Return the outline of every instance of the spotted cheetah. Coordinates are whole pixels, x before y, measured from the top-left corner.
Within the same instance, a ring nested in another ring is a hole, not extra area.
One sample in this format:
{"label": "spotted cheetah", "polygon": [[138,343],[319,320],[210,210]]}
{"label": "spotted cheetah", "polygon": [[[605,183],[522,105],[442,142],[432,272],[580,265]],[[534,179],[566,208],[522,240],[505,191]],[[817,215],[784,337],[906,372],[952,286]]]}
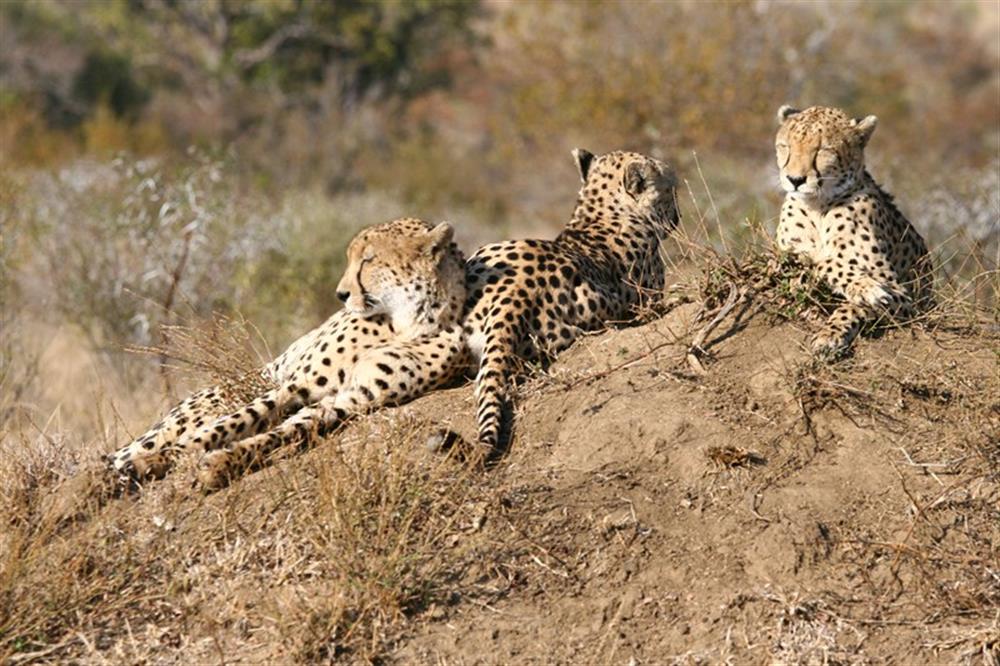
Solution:
{"label": "spotted cheetah", "polygon": [[465,330],[473,356],[479,363],[476,385],[478,440],[489,452],[498,446],[512,379],[524,362],[545,362],[570,345],[581,333],[633,318],[643,294],[663,290],[664,266],[660,251],[661,240],[679,223],[675,194],[677,179],[672,168],[658,160],[633,152],[612,152],[599,157],[579,148],[572,152],[583,184],[570,222],[554,240],[510,240],[482,247],[467,261],[467,293]]}
{"label": "spotted cheetah", "polygon": [[226,413],[227,387],[214,387],[198,392],[177,406],[156,426],[108,458],[114,469],[138,479],[163,476],[179,452],[189,449],[203,453],[197,474],[204,489],[211,490],[224,485],[242,471],[265,460],[277,448],[331,428],[349,415],[405,401],[450,381],[470,364],[460,320],[465,297],[464,256],[453,241],[453,228],[445,222],[434,227],[418,219],[406,218],[364,229],[352,241],[347,249],[348,265],[335,293],[345,307],[295,342],[261,372],[276,386],[238,410]]}
{"label": "spotted cheetah", "polygon": [[821,331],[813,338],[812,349],[819,354],[836,356],[848,350],[864,323],[884,316],[905,319],[930,302],[931,263],[924,240],[894,204],[893,197],[878,185],[864,166],[864,150],[878,122],[875,115],[853,120],[839,109],[815,106],[801,111],[786,105],[779,108],[776,152],[781,184],[786,193],[777,228],[778,248],[798,255],[846,301],[836,308]]}

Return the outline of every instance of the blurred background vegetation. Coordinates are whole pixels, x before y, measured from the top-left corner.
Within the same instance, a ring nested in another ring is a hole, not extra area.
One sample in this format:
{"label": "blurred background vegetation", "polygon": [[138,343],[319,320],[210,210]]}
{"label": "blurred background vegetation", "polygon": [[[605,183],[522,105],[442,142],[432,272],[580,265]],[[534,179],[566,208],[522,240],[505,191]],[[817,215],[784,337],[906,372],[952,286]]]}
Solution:
{"label": "blurred background vegetation", "polygon": [[1000,8],[995,1],[854,2],[698,1],[399,0],[381,3],[346,0],[4,0],[0,5],[0,285],[0,387],[11,404],[65,404],[73,399],[52,388],[97,380],[131,389],[147,386],[155,360],[123,353],[127,346],[159,344],[163,324],[204,321],[212,312],[242,312],[275,350],[332,312],[344,245],[357,228],[404,214],[456,222],[465,249],[509,235],[552,234],[568,216],[578,183],[568,152],[577,145],[600,151],[631,147],[674,162],[686,180],[681,204],[689,227],[707,215],[717,242],[739,243],[751,221],[772,228],[780,200],[772,149],[775,110],[781,103],[837,105],[881,121],[868,153],[872,169],[936,249],[945,278],[967,282],[969,297],[995,308],[1000,210]]}

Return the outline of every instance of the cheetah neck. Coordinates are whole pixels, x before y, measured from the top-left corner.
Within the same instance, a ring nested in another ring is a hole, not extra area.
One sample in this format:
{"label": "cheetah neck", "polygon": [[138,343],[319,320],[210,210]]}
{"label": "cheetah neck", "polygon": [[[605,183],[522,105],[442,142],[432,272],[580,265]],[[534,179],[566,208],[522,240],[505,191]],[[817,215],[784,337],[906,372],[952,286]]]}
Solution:
{"label": "cheetah neck", "polygon": [[411,339],[430,334],[440,329],[442,325],[440,313],[432,310],[427,302],[423,301],[405,304],[391,313],[392,328],[402,339]]}
{"label": "cheetah neck", "polygon": [[583,255],[603,266],[618,273],[630,274],[637,269],[641,272],[646,267],[637,265],[650,257],[658,256],[659,238],[652,223],[646,225],[631,223],[628,233],[623,230],[623,222],[604,215],[595,219],[593,214],[586,214],[586,203],[581,203],[567,227],[557,238],[558,243]]}
{"label": "cheetah neck", "polygon": [[423,299],[407,301],[392,310],[391,319],[393,329],[402,339],[412,339],[434,334],[454,323],[456,318],[454,314],[460,306],[456,305],[453,300],[442,294],[437,298]]}
{"label": "cheetah neck", "polygon": [[594,229],[577,227],[567,227],[555,239],[556,244],[576,254],[587,257],[598,264],[607,265],[617,264],[621,260],[609,243],[612,234],[608,232],[600,233]]}
{"label": "cheetah neck", "polygon": [[857,191],[864,190],[875,194],[887,203],[892,203],[894,199],[893,195],[886,191],[865,168],[862,176],[860,185]]}
{"label": "cheetah neck", "polygon": [[864,194],[874,195],[885,200],[891,201],[892,197],[880,187],[868,171],[864,170],[861,176],[843,189],[826,196],[806,196],[799,193],[786,193],[786,200],[793,201],[809,210],[821,214],[825,214],[831,210],[846,204],[859,195]]}

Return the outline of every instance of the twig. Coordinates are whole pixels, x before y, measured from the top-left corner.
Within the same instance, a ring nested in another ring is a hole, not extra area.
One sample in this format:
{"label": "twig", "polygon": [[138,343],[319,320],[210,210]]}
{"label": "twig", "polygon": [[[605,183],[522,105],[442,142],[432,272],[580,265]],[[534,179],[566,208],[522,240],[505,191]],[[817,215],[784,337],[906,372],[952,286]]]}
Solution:
{"label": "twig", "polygon": [[553,569],[547,565],[539,558],[536,555],[532,554],[531,557],[534,562],[551,573],[560,577],[568,579],[570,577],[568,573],[564,572],[560,572]]}
{"label": "twig", "polygon": [[[172,310],[178,287],[181,281],[186,264],[188,260],[193,230],[189,228],[184,234],[182,251],[177,263],[171,273],[169,285],[162,304],[162,308],[167,318],[172,314]],[[172,385],[167,370],[167,355],[160,353],[160,373],[164,386],[165,394],[169,396],[173,395]],[[162,344],[166,348],[166,329],[161,327],[160,335]]]}
{"label": "twig", "polygon": [[745,295],[745,291],[738,290],[735,284],[730,283],[730,290],[725,303],[721,306],[712,320],[695,335],[687,351],[686,358],[693,371],[701,375],[708,374],[698,358],[699,353],[704,355],[705,351],[702,347],[707,337],[711,332],[733,309],[736,305]]}
{"label": "twig", "polygon": [[587,375],[579,378],[565,385],[566,390],[571,389],[583,383],[592,381],[603,378],[618,371],[626,368],[653,355],[658,351],[666,347],[676,344],[678,341],[677,335],[671,339],[651,346],[643,353],[597,373]]}

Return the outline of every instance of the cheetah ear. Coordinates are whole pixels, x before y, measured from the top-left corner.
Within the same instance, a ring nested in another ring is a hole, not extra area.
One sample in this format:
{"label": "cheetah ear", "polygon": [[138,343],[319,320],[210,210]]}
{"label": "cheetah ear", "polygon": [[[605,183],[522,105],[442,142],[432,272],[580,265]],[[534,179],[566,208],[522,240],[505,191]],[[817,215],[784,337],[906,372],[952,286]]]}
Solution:
{"label": "cheetah ear", "polygon": [[789,118],[791,116],[797,114],[802,111],[787,104],[780,107],[777,113],[777,121],[779,125]]}
{"label": "cheetah ear", "polygon": [[428,242],[425,252],[430,256],[437,256],[442,254],[449,247],[453,240],[454,230],[450,223],[446,222],[441,222],[428,232]]}
{"label": "cheetah ear", "polygon": [[594,159],[594,155],[586,149],[575,148],[571,151],[576,163],[582,182],[586,183],[589,170]]}
{"label": "cheetah ear", "polygon": [[873,115],[870,115],[860,120],[854,119],[852,123],[855,127],[857,134],[861,140],[862,146],[866,145],[877,125],[878,121],[877,117]]}
{"label": "cheetah ear", "polygon": [[623,184],[626,192],[634,198],[646,190],[649,180],[649,173],[646,165],[641,162],[633,162],[626,167]]}

